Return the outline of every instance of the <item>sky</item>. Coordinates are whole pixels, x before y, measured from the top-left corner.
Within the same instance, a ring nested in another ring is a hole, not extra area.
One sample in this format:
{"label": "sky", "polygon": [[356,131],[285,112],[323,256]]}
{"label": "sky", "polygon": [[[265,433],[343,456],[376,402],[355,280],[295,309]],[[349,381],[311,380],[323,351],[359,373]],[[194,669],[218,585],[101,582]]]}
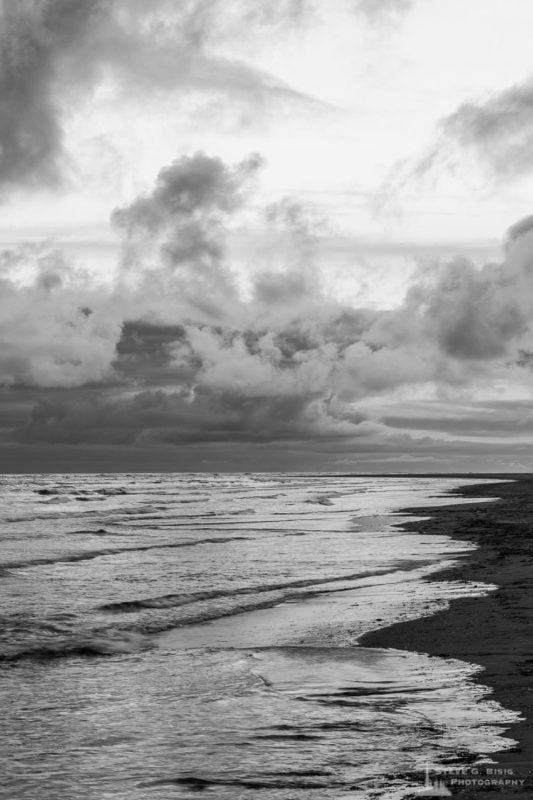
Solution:
{"label": "sky", "polygon": [[533,4],[525,0],[176,0],[0,0],[0,470],[6,472],[160,471],[509,472],[533,470],[533,59],[531,48]]}

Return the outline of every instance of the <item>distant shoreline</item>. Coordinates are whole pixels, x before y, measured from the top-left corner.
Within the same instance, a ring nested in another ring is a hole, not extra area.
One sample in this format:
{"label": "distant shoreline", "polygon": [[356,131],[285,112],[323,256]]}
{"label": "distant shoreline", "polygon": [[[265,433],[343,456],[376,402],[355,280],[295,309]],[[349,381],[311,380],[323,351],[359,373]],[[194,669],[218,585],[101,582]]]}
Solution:
{"label": "distant shoreline", "polygon": [[[518,741],[518,746],[511,751],[504,751],[492,756],[502,768],[513,769],[518,777],[527,779],[523,788],[498,791],[497,798],[512,798],[533,792],[533,592],[531,588],[533,572],[533,475],[503,474],[498,476],[513,483],[471,485],[452,492],[457,496],[481,500],[474,505],[442,506],[403,509],[398,513],[429,517],[421,521],[404,523],[398,527],[427,535],[447,535],[453,539],[474,542],[479,548],[462,557],[456,567],[435,573],[426,580],[480,581],[498,585],[498,590],[487,596],[452,600],[449,608],[432,616],[400,623],[365,634],[359,641],[361,646],[394,648],[450,657],[481,665],[485,669],[474,679],[494,690],[492,697],[505,707],[519,712],[526,719],[509,727],[506,735]],[[461,798],[495,798],[494,791],[459,789]],[[481,498],[500,498],[484,504]],[[497,477],[483,473],[480,478]]]}

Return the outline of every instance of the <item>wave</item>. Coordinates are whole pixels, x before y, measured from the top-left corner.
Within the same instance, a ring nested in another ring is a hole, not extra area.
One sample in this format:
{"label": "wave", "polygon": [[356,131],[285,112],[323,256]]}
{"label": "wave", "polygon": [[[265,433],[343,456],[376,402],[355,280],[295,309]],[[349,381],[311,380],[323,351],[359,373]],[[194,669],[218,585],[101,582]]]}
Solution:
{"label": "wave", "polygon": [[[342,515],[346,515],[347,513],[345,509],[328,509],[329,510],[322,512],[318,512],[317,510],[307,511],[291,511],[287,510],[281,511],[273,511],[269,512],[269,516],[275,517],[280,516],[289,518],[290,517],[302,517],[307,516],[316,517],[317,513],[329,516],[335,514]],[[329,506],[329,503],[320,502],[319,504],[317,500],[312,500],[308,501],[304,501],[310,503]]]}
{"label": "wave", "polygon": [[[151,608],[168,608],[179,607],[207,600],[215,600],[221,598],[253,594],[257,595],[264,593],[288,589],[309,588],[334,583],[359,580],[369,577],[386,575],[402,569],[401,563],[392,568],[352,573],[347,575],[310,579],[301,579],[292,581],[263,584],[237,588],[199,592],[187,594],[171,594],[135,600],[111,602],[99,606],[99,610],[114,613],[126,613]],[[413,562],[408,562],[409,566],[413,567]],[[415,565],[420,567],[420,561]]]}
{"label": "wave", "polygon": [[76,496],[99,495],[108,496],[127,495],[128,491],[122,487],[107,487],[96,489],[76,489],[68,486],[66,489],[56,488],[52,489],[50,488],[36,489],[35,493],[42,496],[59,495],[63,494]]}
{"label": "wave", "polygon": [[233,536],[231,537],[220,537],[195,540],[190,540],[183,542],[167,543],[163,543],[126,548],[110,548],[74,553],[53,557],[42,557],[20,561],[7,562],[0,565],[0,569],[19,569],[52,564],[77,562],[91,560],[100,557],[135,552],[141,552],[159,549],[168,549],[189,547],[193,547],[205,544],[221,544],[237,540],[245,540],[251,538],[246,536]]}
{"label": "wave", "polygon": [[107,631],[105,635],[97,634],[81,637],[75,637],[39,644],[5,653],[0,653],[0,663],[8,664],[28,660],[46,661],[69,657],[88,657],[122,655],[153,648],[154,644],[150,637],[134,631]]}
{"label": "wave", "polygon": [[[6,642],[6,650],[0,654],[0,664],[9,664],[26,660],[45,661],[71,657],[94,657],[126,654],[157,647],[155,635],[170,630],[273,607],[292,599],[303,600],[317,595],[334,593],[350,590],[353,586],[334,586],[343,582],[384,575],[396,571],[389,568],[318,579],[304,579],[256,586],[242,587],[236,590],[222,590],[210,592],[200,592],[190,595],[170,595],[102,605],[94,611],[121,613],[154,609],[168,609],[209,600],[237,596],[249,596],[244,602],[233,604],[229,607],[210,608],[196,611],[185,618],[153,617],[136,621],[129,625],[100,626],[92,631],[82,634],[66,630],[64,626],[52,621],[40,624],[37,631],[33,622],[27,631],[32,633],[32,642],[12,646],[13,635]],[[67,621],[69,625],[79,625],[81,620],[75,617]],[[50,633],[59,635],[50,641]],[[35,633],[40,640],[35,642]]]}
{"label": "wave", "polygon": [[[270,790],[323,789],[335,787],[346,787],[345,783],[332,778],[333,773],[329,771],[313,770],[306,770],[267,775],[261,778],[246,777],[240,778],[229,778],[217,777],[205,778],[194,776],[185,777],[183,776],[164,778],[149,782],[138,784],[139,788],[151,788],[159,786],[183,786],[194,792],[203,792],[216,786],[229,788],[258,790],[265,789]],[[319,777],[323,780],[312,780]]]}
{"label": "wave", "polygon": [[[151,615],[135,619],[132,624],[114,623],[112,627],[101,626],[83,634],[58,630],[61,635],[52,642],[48,636],[40,641],[24,642],[0,655],[0,664],[10,664],[26,660],[45,661],[76,657],[90,658],[122,655],[159,647],[156,635],[169,631],[226,618],[236,617],[242,614],[275,607],[290,600],[301,601],[313,597],[352,590],[354,586],[332,586],[337,581],[347,580],[350,576],[340,576],[329,580],[329,586],[325,586],[323,581],[294,581],[289,583],[289,590],[273,595],[274,585],[267,586],[254,597],[248,597],[243,602],[224,607],[197,609],[187,613],[185,618],[179,614]],[[392,571],[390,569],[355,574],[354,578],[378,576]],[[162,603],[158,605],[145,605],[140,608],[130,609],[140,611],[154,608],[167,609],[173,606]],[[246,593],[246,589],[241,592],[219,592],[217,596],[229,596]],[[247,587],[249,595],[254,593],[254,587]],[[72,623],[79,625],[81,619],[73,619]],[[196,601],[206,599],[196,595]],[[97,610],[106,610],[104,606]],[[309,585],[300,586],[301,582]]]}
{"label": "wave", "polygon": [[[27,515],[3,517],[1,521],[10,523],[29,522],[43,521],[50,522],[61,519],[69,519],[86,518],[90,516],[95,516],[102,513],[101,508],[96,509],[86,509],[78,511],[68,510],[61,510],[56,513],[40,514],[35,513]],[[48,505],[50,501],[40,503],[40,506]]]}
{"label": "wave", "polygon": [[273,499],[278,499],[279,497],[283,497],[287,496],[287,492],[280,492],[275,494],[255,494],[257,495],[247,493],[247,499],[258,499],[262,500]]}
{"label": "wave", "polygon": [[75,496],[72,500],[79,502],[101,502],[105,500],[105,498],[100,496]]}

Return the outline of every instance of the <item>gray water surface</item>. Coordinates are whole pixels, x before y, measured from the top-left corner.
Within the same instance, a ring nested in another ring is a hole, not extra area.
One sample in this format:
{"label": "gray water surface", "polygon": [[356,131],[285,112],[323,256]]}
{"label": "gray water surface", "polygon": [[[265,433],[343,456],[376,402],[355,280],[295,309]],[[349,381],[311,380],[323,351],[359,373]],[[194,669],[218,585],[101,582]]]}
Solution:
{"label": "gray water surface", "polygon": [[189,798],[196,797],[277,799],[404,796],[412,782],[405,774],[422,769],[426,761],[440,763],[505,748],[504,725],[516,717],[488,699],[487,691],[472,682],[473,667],[460,662],[397,651],[357,648],[357,639],[364,631],[402,619],[430,613],[453,597],[489,591],[490,586],[424,581],[424,576],[468,552],[470,545],[404,531],[394,525],[398,508],[458,501],[443,494],[467,480],[267,475],[167,475],[5,476],[1,479],[2,603],[0,682],[4,734],[0,796],[13,800]]}

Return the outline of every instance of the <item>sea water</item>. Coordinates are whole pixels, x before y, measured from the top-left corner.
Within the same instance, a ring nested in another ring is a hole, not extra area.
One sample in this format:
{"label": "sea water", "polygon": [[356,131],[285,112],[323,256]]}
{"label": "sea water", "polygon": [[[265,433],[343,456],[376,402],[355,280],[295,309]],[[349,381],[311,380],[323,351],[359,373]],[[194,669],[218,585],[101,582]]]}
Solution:
{"label": "sea water", "polygon": [[433,613],[453,598],[492,591],[493,586],[423,579],[468,554],[473,545],[402,529],[399,509],[464,502],[448,492],[476,480],[272,474],[121,474],[4,476],[0,480],[1,592],[0,689],[3,717],[0,796],[15,800],[106,800],[166,800],[204,796],[230,800],[296,800],[347,797],[404,797],[419,785],[413,776],[427,764],[460,763],[511,746],[504,727],[516,717],[491,700],[487,689],[472,680],[477,668],[462,662],[402,651],[358,647],[360,634],[394,622]]}

